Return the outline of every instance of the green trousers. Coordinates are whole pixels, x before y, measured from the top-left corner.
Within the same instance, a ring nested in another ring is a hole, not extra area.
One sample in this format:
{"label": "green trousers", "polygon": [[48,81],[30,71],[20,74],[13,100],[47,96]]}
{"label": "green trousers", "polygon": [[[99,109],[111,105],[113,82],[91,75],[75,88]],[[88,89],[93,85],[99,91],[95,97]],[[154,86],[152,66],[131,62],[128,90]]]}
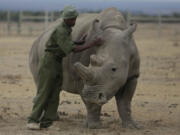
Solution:
{"label": "green trousers", "polygon": [[29,123],[34,122],[38,123],[39,122],[45,127],[51,125],[54,120],[56,119],[56,115],[59,103],[59,96],[62,83],[62,58],[57,59],[52,53],[48,52],[46,52],[45,55],[40,61],[38,73],[37,93],[35,98],[34,99],[34,104],[31,115],[30,116],[28,121]]}

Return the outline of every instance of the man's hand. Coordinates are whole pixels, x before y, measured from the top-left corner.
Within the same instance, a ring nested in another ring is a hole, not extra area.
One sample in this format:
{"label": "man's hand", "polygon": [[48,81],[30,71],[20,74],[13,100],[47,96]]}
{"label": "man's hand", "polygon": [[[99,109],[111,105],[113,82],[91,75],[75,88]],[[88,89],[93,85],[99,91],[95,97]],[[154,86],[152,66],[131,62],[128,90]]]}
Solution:
{"label": "man's hand", "polygon": [[100,36],[98,37],[96,37],[93,42],[93,46],[99,46],[103,44],[104,42],[103,38]]}

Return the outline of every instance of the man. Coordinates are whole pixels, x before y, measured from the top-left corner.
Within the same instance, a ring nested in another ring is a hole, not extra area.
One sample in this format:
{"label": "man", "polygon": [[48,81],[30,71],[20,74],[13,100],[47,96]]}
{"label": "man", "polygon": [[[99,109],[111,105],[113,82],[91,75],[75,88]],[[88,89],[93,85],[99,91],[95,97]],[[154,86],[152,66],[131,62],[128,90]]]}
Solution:
{"label": "man", "polygon": [[[62,61],[63,57],[68,55],[69,53],[74,52],[80,52],[89,48],[97,45],[101,45],[103,41],[101,38],[97,38],[92,42],[88,44],[85,43],[85,37],[83,37],[81,41],[75,42],[71,41],[71,36],[72,28],[75,24],[78,14],[77,10],[73,7],[72,6],[68,6],[64,8],[62,15],[63,20],[61,24],[55,29],[51,36],[46,45],[44,57],[40,60],[38,75],[37,92],[37,94],[34,100],[34,104],[31,115],[29,116],[28,121],[27,128],[29,129],[36,130],[42,128],[47,128],[52,125],[53,121],[57,118],[56,117],[59,101],[59,96],[60,90],[62,83],[62,75],[63,77],[62,68]],[[78,44],[85,44],[83,45],[79,45],[78,47]]]}

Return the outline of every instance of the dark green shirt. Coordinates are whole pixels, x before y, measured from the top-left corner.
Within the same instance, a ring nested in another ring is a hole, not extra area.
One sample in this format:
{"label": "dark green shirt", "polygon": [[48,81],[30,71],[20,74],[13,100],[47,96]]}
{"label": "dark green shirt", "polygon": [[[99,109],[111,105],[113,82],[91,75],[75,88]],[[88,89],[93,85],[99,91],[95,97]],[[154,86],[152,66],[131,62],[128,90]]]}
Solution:
{"label": "dark green shirt", "polygon": [[48,50],[56,54],[56,55],[60,54],[60,56],[62,52],[66,55],[70,53],[75,45],[74,44],[71,38],[71,36],[72,28],[67,26],[63,21],[54,31],[50,37],[50,38],[47,43],[46,45],[46,49],[48,52]]}

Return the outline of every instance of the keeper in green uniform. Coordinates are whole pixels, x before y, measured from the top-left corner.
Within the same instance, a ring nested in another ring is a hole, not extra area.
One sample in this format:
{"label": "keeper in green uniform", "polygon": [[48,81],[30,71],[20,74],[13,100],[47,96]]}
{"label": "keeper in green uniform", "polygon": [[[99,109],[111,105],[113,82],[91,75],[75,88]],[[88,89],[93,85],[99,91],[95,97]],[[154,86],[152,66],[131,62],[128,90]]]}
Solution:
{"label": "keeper in green uniform", "polygon": [[[80,52],[89,48],[93,46],[100,45],[102,44],[103,40],[99,38],[94,39],[92,43],[86,44],[85,42],[85,38],[77,42],[72,42],[71,37],[72,28],[75,24],[78,14],[77,10],[73,7],[72,6],[68,6],[64,8],[62,15],[63,20],[61,24],[57,27],[51,35],[51,36],[46,45],[45,54],[43,58],[40,61],[38,73],[37,94],[34,100],[34,104],[31,115],[28,117],[28,121],[27,128],[33,130],[43,128],[47,128],[52,125],[53,121],[56,119],[58,106],[59,102],[59,95],[63,77],[62,68],[62,61],[63,57],[67,55],[73,51],[74,52]],[[85,44],[83,45],[79,45],[78,47],[78,44]]]}

